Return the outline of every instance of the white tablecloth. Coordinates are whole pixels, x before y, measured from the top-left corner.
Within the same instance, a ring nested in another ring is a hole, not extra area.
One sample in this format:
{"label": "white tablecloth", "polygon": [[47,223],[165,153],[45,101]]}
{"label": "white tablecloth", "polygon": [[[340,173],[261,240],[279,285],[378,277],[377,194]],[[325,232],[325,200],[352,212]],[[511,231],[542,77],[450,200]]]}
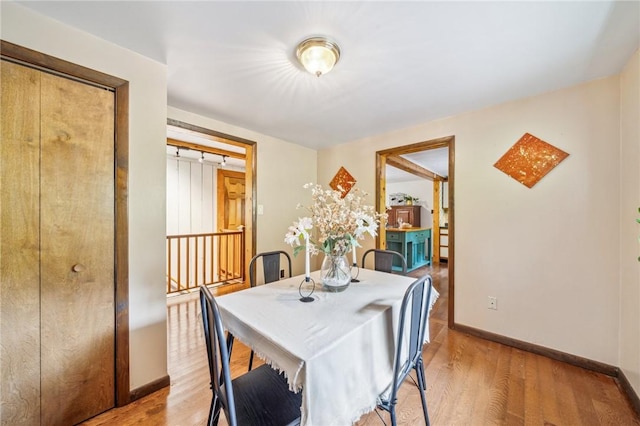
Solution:
{"label": "white tablecloth", "polygon": [[[273,367],[285,373],[291,390],[302,391],[302,426],[348,425],[358,420],[360,416],[375,409],[376,398],[388,385],[392,378],[395,336],[402,297],[414,278],[361,269],[358,283],[353,283],[343,293],[330,293],[322,291],[318,272],[311,273],[317,284],[313,302],[305,303],[299,301],[298,287],[303,277],[298,276],[215,298],[221,310],[225,327],[238,339],[249,346]],[[434,303],[438,295],[434,288],[430,302]],[[425,338],[428,342],[428,326]]]}

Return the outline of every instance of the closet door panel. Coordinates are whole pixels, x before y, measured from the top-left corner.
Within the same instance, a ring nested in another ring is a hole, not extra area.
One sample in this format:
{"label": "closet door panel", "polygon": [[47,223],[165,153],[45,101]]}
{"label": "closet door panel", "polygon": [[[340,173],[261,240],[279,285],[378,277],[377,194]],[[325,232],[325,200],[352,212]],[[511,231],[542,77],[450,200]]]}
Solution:
{"label": "closet door panel", "polygon": [[41,256],[42,398],[42,425],[75,424],[115,406],[114,359],[115,353],[114,256],[114,94],[109,91],[49,74],[42,74]]}
{"label": "closet door panel", "polygon": [[39,209],[39,150],[40,72],[2,60],[0,64],[0,109],[1,113],[0,164],[0,375],[0,397],[1,401],[0,425],[37,425],[40,420],[40,327]]}

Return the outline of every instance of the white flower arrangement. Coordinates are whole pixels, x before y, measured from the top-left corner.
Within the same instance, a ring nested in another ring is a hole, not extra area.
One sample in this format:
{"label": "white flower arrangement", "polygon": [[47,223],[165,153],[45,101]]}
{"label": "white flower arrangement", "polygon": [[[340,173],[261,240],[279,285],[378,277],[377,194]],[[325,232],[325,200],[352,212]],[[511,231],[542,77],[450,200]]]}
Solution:
{"label": "white flower arrangement", "polygon": [[[323,189],[321,185],[309,183],[304,185],[306,189],[311,188],[312,194],[312,204],[306,207],[300,204],[296,208],[306,208],[310,215],[293,222],[285,236],[285,242],[294,247],[294,256],[308,245],[312,255],[316,255],[321,251],[327,255],[345,255],[353,246],[361,247],[357,240],[362,240],[367,234],[373,237],[377,236],[377,229],[381,219],[387,217],[386,213],[377,213],[372,205],[364,205],[365,192],[355,188],[343,198],[341,190]],[[312,233],[315,227],[316,233],[315,239]]]}

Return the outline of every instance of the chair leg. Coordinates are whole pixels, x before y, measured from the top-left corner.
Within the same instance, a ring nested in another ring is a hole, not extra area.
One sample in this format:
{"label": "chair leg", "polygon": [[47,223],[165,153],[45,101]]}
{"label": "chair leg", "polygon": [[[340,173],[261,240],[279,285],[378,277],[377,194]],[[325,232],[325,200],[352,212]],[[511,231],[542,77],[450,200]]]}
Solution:
{"label": "chair leg", "polygon": [[418,386],[418,390],[420,393],[422,407],[426,425],[428,426],[429,425],[429,421],[427,407],[426,397],[426,393],[424,389],[421,388],[423,387]]}
{"label": "chair leg", "polygon": [[395,404],[393,405],[391,405],[390,409],[389,413],[390,412],[391,425],[393,426],[397,426],[397,422],[395,408]]}
{"label": "chair leg", "polygon": [[217,426],[219,420],[221,408],[221,406],[220,402],[216,396],[215,395],[212,399],[208,419],[207,425],[210,426]]}
{"label": "chair leg", "polygon": [[430,426],[430,424],[427,407],[426,396],[425,392],[426,390],[426,379],[424,373],[424,367],[421,357],[416,364],[416,372],[418,379],[418,386],[421,398],[422,407],[425,420],[427,426]]}
{"label": "chair leg", "polygon": [[229,357],[229,361],[231,358],[232,351],[233,349],[233,345],[235,340],[234,336],[230,333],[228,333],[227,338],[227,346]]}
{"label": "chair leg", "polygon": [[252,367],[253,360],[254,356],[254,352],[252,349],[250,356],[249,362],[248,371],[251,371]]}
{"label": "chair leg", "polygon": [[416,367],[416,374],[418,378],[418,381],[421,386],[421,390],[422,389],[426,391],[426,382],[424,370],[424,365],[422,360],[421,358],[417,360]]}
{"label": "chair leg", "polygon": [[430,424],[427,407],[426,397],[425,392],[423,389],[419,389],[419,390],[421,397],[423,412],[425,420],[427,426],[431,425]]}

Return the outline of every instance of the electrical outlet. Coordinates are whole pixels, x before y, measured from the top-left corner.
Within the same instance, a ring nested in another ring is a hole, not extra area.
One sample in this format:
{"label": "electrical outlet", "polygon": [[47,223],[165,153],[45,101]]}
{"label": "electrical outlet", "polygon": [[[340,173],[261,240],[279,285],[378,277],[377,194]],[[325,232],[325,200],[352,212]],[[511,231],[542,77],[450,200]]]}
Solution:
{"label": "electrical outlet", "polygon": [[284,269],[281,269],[280,272],[280,278],[284,278],[284,273],[285,273]]}
{"label": "electrical outlet", "polygon": [[488,309],[497,310],[497,298],[495,297],[489,296],[488,299]]}

